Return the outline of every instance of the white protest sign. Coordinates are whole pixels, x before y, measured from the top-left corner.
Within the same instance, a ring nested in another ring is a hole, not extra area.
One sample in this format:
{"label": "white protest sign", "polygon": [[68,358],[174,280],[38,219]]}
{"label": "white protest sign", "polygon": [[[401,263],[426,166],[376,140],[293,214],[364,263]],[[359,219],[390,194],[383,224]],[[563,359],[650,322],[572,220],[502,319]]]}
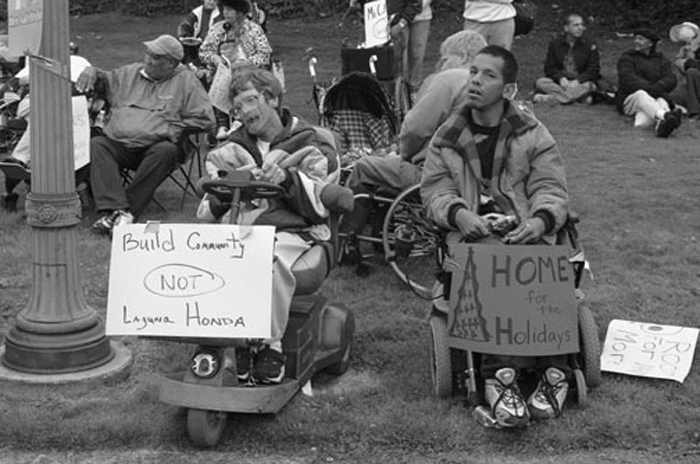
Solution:
{"label": "white protest sign", "polygon": [[8,0],[8,24],[9,28],[8,33],[9,39],[8,43],[11,55],[20,56],[26,53],[37,55],[38,54],[42,36],[44,0]]}
{"label": "white protest sign", "polygon": [[[118,335],[244,338],[269,338],[271,330],[272,261],[275,228],[270,226],[246,226],[211,224],[135,224],[115,228],[113,232],[106,325],[106,335]],[[148,229],[157,225],[157,231]]]}
{"label": "white protest sign", "polygon": [[668,379],[682,383],[690,370],[692,363],[699,330],[694,328],[654,324],[621,320],[612,320],[609,325],[601,357],[601,370],[635,376]]}
{"label": "white protest sign", "polygon": [[506,355],[539,356],[579,352],[578,329],[578,308],[575,296],[573,267],[569,261],[569,250],[568,246],[457,244],[450,246],[450,254],[455,268],[452,272],[450,299],[451,310],[448,319],[448,338],[452,346],[475,351]]}
{"label": "white protest sign", "polygon": [[386,4],[386,0],[376,0],[364,4],[365,46],[368,48],[383,45],[389,41],[387,26],[388,24],[388,18]]}

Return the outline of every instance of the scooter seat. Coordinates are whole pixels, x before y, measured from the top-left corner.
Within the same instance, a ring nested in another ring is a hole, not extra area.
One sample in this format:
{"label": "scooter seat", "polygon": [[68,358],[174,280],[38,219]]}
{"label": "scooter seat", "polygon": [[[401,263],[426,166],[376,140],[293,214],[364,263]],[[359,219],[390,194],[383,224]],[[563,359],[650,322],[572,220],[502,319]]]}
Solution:
{"label": "scooter seat", "polygon": [[308,295],[317,291],[323,283],[331,269],[332,265],[333,247],[330,243],[326,244],[315,244],[297,259],[292,266],[292,271],[297,281],[296,286],[295,295]]}

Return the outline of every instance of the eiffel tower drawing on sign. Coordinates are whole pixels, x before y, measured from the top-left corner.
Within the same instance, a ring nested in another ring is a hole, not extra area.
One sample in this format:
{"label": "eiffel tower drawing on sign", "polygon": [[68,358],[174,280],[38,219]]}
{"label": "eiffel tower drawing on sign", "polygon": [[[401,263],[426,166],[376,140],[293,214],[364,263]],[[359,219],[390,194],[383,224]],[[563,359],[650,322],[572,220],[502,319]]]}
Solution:
{"label": "eiffel tower drawing on sign", "polygon": [[483,308],[479,300],[478,295],[479,284],[476,275],[476,266],[473,259],[474,252],[472,247],[469,247],[467,260],[465,265],[462,283],[458,291],[457,300],[454,317],[448,334],[452,337],[477,341],[487,342],[491,339],[491,335],[487,332],[486,320],[483,316]]}

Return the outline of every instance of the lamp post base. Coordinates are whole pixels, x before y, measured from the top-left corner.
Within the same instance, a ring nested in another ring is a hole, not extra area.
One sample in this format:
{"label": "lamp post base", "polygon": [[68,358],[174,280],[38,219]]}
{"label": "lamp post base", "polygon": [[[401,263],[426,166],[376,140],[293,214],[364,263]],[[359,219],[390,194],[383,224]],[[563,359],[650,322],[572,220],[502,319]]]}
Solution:
{"label": "lamp post base", "polygon": [[5,352],[2,358],[2,364],[8,368],[22,372],[37,374],[53,374],[77,372],[95,368],[110,361],[114,356],[109,340],[104,334],[103,325],[99,323],[84,331],[66,334],[36,333],[28,332],[17,326],[8,333],[5,339]]}
{"label": "lamp post base", "polygon": [[[95,366],[79,371],[59,373],[53,372],[49,374],[23,372],[0,364],[0,383],[6,382],[42,385],[49,384],[54,385],[76,383],[114,383],[123,381],[129,376],[133,362],[133,357],[129,350],[119,343],[112,342],[106,341],[112,355],[107,361]],[[7,354],[6,347],[0,345],[0,355],[4,360]]]}

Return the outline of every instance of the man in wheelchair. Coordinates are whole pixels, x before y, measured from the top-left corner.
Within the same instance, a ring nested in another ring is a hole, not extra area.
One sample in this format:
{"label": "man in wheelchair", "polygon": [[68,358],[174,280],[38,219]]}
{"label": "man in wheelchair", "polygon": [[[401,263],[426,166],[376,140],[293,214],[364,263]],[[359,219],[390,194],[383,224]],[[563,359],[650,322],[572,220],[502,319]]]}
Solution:
{"label": "man in wheelchair", "polygon": [[[472,31],[459,31],[445,39],[440,47],[440,59],[436,67],[437,71],[426,79],[421,87],[415,104],[406,115],[399,134],[399,154],[395,156],[369,156],[361,158],[356,162],[345,185],[356,193],[374,193],[385,190],[394,196],[420,182],[421,172],[431,137],[448,116],[466,103],[466,85],[468,78],[468,67],[478,51],[486,45],[486,41],[479,33]],[[368,222],[373,208],[373,200],[366,198],[356,198],[353,212],[345,216],[341,225],[341,232],[347,236],[347,253],[344,262],[357,265],[359,274],[366,273],[367,269],[362,265],[357,236],[361,234]]]}
{"label": "man in wheelchair", "polygon": [[[555,243],[557,231],[563,227],[567,218],[568,196],[563,163],[558,147],[549,132],[534,116],[511,99],[516,93],[517,62],[512,53],[503,47],[490,45],[481,50],[471,65],[467,102],[463,108],[451,115],[434,136],[423,170],[421,185],[421,196],[428,215],[439,226],[452,232],[446,240],[477,242],[493,237],[493,229],[485,214],[500,214],[514,217],[514,228],[499,238],[505,244]],[[482,358],[482,376],[485,380],[484,396],[500,426],[509,427],[523,425],[534,419],[546,419],[559,416],[567,394],[571,372],[564,356],[530,358],[484,354]],[[517,383],[525,367],[534,367],[539,382],[526,400]]]}
{"label": "man in wheelchair", "polygon": [[315,244],[331,241],[330,214],[332,210],[349,211],[352,207],[352,195],[350,191],[337,185],[340,172],[334,137],[329,131],[308,124],[282,107],[282,85],[271,72],[259,68],[247,67],[239,69],[231,78],[230,93],[234,115],[243,125],[230,135],[227,143],[210,152],[205,163],[207,173],[212,179],[221,178],[234,171],[250,171],[254,178],[282,186],[287,194],[278,199],[256,200],[242,207],[238,218],[231,221],[231,206],[208,194],[203,197],[197,212],[198,218],[209,221],[224,220],[241,224],[276,225],[273,272],[272,307],[272,337],[261,344],[235,349],[239,380],[245,381],[251,378],[256,382],[266,384],[280,383],[284,377],[285,356],[282,352],[281,341],[288,322],[290,305],[297,283],[291,269],[296,260]]}

